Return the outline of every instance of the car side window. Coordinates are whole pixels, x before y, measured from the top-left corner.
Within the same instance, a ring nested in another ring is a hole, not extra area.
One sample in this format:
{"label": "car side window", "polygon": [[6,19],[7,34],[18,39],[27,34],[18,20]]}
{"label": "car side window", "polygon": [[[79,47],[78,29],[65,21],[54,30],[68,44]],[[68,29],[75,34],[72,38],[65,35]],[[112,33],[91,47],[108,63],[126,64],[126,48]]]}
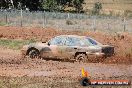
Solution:
{"label": "car side window", "polygon": [[97,45],[97,42],[94,40],[90,38],[87,38],[92,45]]}
{"label": "car side window", "polygon": [[50,42],[50,45],[64,45],[65,38],[63,37],[59,37],[61,36],[53,38]]}
{"label": "car side window", "polygon": [[79,46],[80,44],[80,39],[79,38],[71,37],[67,37],[66,40],[65,45],[70,46]]}

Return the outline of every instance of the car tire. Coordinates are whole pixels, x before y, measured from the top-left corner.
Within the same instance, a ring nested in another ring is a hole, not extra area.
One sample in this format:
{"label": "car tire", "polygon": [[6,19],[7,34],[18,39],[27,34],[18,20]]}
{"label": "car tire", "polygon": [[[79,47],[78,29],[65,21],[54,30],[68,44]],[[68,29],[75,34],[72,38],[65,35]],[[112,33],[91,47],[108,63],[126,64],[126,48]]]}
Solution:
{"label": "car tire", "polygon": [[87,60],[87,55],[85,54],[78,54],[78,56],[77,54],[75,58],[76,62],[86,62]]}
{"label": "car tire", "polygon": [[34,58],[39,58],[40,56],[40,54],[38,50],[34,49],[33,49],[29,51],[29,57],[33,59]]}

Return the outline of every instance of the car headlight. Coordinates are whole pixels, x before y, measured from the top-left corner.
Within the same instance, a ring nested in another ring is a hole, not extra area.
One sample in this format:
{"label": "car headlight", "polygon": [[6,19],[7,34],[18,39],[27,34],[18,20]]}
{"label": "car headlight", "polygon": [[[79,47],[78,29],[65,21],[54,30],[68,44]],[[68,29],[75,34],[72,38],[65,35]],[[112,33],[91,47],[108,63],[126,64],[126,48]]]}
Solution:
{"label": "car headlight", "polygon": [[99,55],[100,55],[100,52],[97,52],[94,54]]}

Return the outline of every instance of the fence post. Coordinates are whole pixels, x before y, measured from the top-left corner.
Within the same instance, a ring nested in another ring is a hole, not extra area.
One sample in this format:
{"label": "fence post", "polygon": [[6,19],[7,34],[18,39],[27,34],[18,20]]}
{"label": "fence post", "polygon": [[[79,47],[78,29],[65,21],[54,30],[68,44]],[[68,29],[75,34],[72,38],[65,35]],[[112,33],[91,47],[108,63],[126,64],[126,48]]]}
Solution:
{"label": "fence post", "polygon": [[43,22],[43,29],[46,25],[46,19],[45,12],[46,11],[42,12],[42,16]]}
{"label": "fence post", "polygon": [[67,16],[67,20],[71,19],[70,18],[70,13],[68,11]]}
{"label": "fence post", "polygon": [[42,24],[42,28],[44,28],[44,12],[42,12],[42,19],[43,23]]}
{"label": "fence post", "polygon": [[7,11],[6,14],[5,18],[6,24],[8,24],[8,20]]}
{"label": "fence post", "polygon": [[125,33],[126,30],[126,20],[124,16],[123,23],[123,27]]}
{"label": "fence post", "polygon": [[94,16],[93,19],[93,30],[96,31],[96,16]]}
{"label": "fence post", "polygon": [[23,17],[23,13],[22,8],[20,12],[21,16],[21,20],[20,24],[21,28],[23,25],[23,21],[22,23]]}
{"label": "fence post", "polygon": [[110,23],[108,21],[107,26],[108,32],[110,29]]}

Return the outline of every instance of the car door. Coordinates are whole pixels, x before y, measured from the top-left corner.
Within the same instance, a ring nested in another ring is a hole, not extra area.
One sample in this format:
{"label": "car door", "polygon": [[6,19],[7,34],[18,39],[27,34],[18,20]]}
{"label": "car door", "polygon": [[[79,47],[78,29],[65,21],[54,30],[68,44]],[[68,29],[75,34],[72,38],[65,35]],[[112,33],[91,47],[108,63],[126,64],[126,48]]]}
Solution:
{"label": "car door", "polygon": [[81,49],[80,44],[80,39],[75,37],[67,37],[63,47],[63,49],[61,49],[61,52],[62,56],[65,56],[65,58],[73,58],[76,52],[80,50]]}
{"label": "car door", "polygon": [[62,36],[58,36],[54,38],[49,41],[48,44],[51,51],[49,52],[49,56],[53,58],[59,58],[63,55],[61,55],[63,48],[65,39],[66,38]]}

